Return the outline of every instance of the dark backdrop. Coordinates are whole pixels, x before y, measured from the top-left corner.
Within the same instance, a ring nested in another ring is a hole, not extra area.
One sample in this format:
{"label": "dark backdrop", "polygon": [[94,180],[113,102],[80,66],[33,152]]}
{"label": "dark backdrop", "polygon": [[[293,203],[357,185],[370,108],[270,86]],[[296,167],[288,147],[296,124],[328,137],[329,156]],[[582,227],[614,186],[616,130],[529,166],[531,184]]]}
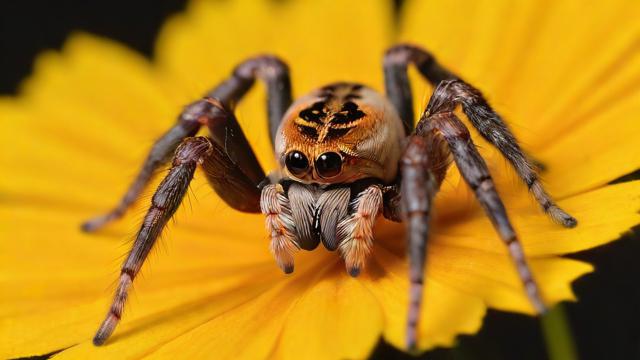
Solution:
{"label": "dark backdrop", "polygon": [[[163,21],[167,16],[184,8],[183,1],[173,0],[118,1],[88,2],[62,0],[54,1],[0,1],[0,94],[14,94],[21,79],[30,74],[35,54],[45,49],[59,49],[70,31],[81,30],[113,38],[148,56],[152,55],[154,37]],[[566,305],[581,359],[640,359],[640,261],[640,227],[622,237],[620,241],[572,256],[595,264],[596,271],[577,280],[573,286],[581,302]],[[526,316],[490,310],[482,329],[477,336],[462,336],[457,348],[432,350],[422,357],[429,359],[543,359],[547,358],[538,320]],[[377,359],[403,359],[409,357],[384,344],[380,344],[372,356]],[[640,171],[635,172],[617,181],[627,181],[640,178]]]}
{"label": "dark backdrop", "polygon": [[126,1],[122,0],[96,1],[61,0],[49,1],[20,0],[14,1],[0,1],[0,93],[9,93],[15,90],[20,80],[30,73],[35,55],[42,50],[51,48],[59,49],[70,32],[76,30],[82,30],[112,38],[126,44],[148,56],[152,54],[154,39],[159,27],[167,16],[184,8],[185,1],[171,0],[146,0]]}

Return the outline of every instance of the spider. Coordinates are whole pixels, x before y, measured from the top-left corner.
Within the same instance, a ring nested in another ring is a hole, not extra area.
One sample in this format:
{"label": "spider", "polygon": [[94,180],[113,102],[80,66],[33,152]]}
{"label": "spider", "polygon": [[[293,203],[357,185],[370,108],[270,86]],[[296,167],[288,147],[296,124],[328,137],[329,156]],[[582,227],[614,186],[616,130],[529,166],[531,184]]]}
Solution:
{"label": "spider", "polygon": [[[488,104],[479,91],[439,64],[430,53],[416,46],[401,43],[386,51],[383,62],[386,98],[365,85],[347,82],[334,83],[320,88],[292,102],[289,68],[279,57],[264,55],[248,59],[237,66],[230,76],[202,98],[185,107],[176,124],[155,142],[139,173],[118,205],[109,212],[84,223],[82,229],[91,232],[120,217],[139,196],[157,168],[173,158],[171,169],[156,190],[132,248],[122,267],[114,299],[93,340],[94,345],[102,345],[113,332],[121,317],[130,287],[161,232],[180,204],[199,164],[211,186],[228,205],[240,211],[264,214],[271,241],[270,249],[279,267],[288,274],[294,271],[294,253],[299,250],[313,250],[321,242],[328,250],[339,250],[350,276],[358,276],[372,250],[374,222],[378,216],[406,223],[410,286],[406,333],[407,348],[415,349],[418,318],[421,304],[429,219],[434,197],[444,179],[452,158],[506,246],[528,297],[537,313],[545,313],[546,307],[524,255],[523,250],[484,161],[478,152],[466,127],[453,112],[459,106],[482,136],[497,148],[510,163],[547,215],[565,227],[576,227],[577,220],[557,206],[541,185],[534,166],[502,119]],[[279,168],[266,176],[232,112],[232,106],[243,98],[257,78],[266,83],[270,135]],[[411,63],[435,89],[415,128],[412,97],[407,69]],[[209,128],[209,137],[195,136],[202,126]]]}

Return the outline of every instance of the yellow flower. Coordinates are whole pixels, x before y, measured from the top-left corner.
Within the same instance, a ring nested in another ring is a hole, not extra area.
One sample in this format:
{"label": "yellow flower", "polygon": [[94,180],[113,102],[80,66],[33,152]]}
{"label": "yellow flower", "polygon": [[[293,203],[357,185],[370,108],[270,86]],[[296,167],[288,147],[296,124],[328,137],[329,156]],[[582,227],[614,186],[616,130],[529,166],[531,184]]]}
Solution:
{"label": "yellow flower", "polygon": [[[401,39],[428,47],[444,64],[481,89],[506,118],[524,146],[548,167],[543,179],[561,205],[581,221],[576,229],[565,229],[551,223],[532,202],[505,162],[479,140],[547,301],[575,300],[569,283],[592,269],[591,265],[559,256],[606,243],[640,222],[640,181],[607,186],[607,182],[640,167],[640,71],[638,2],[526,1],[408,1],[400,20],[400,35],[394,31],[390,2],[308,1],[193,1],[186,12],[169,20],[160,34],[153,63],[109,40],[82,34],[72,36],[61,52],[47,52],[38,58],[34,74],[25,82],[19,97],[0,99],[1,142],[0,215],[0,352],[2,358],[44,354],[63,349],[60,358],[130,358],[139,357],[206,358],[366,358],[381,336],[393,345],[403,348],[408,286],[402,226],[386,223],[378,225],[373,258],[359,279],[348,277],[338,256],[321,249],[298,254],[295,274],[283,276],[269,253],[262,216],[241,214],[225,206],[197,173],[192,196],[178,212],[175,224],[165,233],[160,252],[143,271],[120,326],[106,345],[96,349],[90,341],[111,299],[109,287],[117,277],[118,260],[129,247],[119,241],[132,236],[148,203],[147,197],[122,220],[91,236],[79,232],[81,221],[110,207],[123,193],[154,139],[170,126],[183,105],[197,98],[227,75],[234,65],[248,56],[264,52],[275,53],[289,61],[296,96],[333,80],[356,80],[382,88],[381,56],[386,47]],[[435,226],[429,241],[426,290],[419,332],[420,349],[453,345],[456,335],[478,331],[487,307],[532,314],[532,310],[501,241],[453,168],[437,198]],[[236,110],[240,121],[265,170],[275,168],[268,136],[263,87],[259,85]],[[412,73],[418,112],[431,92],[429,86]]]}

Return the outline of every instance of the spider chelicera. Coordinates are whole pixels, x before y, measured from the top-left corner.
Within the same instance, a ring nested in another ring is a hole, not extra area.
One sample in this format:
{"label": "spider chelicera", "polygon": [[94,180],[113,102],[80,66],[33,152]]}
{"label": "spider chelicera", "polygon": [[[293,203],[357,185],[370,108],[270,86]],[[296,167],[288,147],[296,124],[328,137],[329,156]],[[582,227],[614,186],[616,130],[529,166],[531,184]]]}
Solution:
{"label": "spider chelicera", "polygon": [[[576,220],[556,205],[540,183],[535,169],[502,119],[488,104],[479,91],[438,64],[428,52],[413,45],[397,45],[387,50],[384,60],[386,98],[364,85],[344,82],[327,85],[293,102],[288,66],[275,56],[258,56],[240,63],[229,77],[200,100],[186,106],[175,125],[156,141],[136,178],[116,208],[83,224],[84,231],[94,231],[122,215],[138,197],[156,169],[173,158],[171,169],[157,189],[131,250],[122,267],[118,285],[112,304],[93,341],[95,345],[102,345],[112,333],[120,319],[131,284],[161,232],[180,204],[199,164],[216,193],[232,208],[245,212],[263,212],[271,241],[270,248],[279,267],[286,273],[294,272],[294,252],[300,249],[313,250],[321,241],[328,250],[339,250],[350,275],[357,276],[364,267],[372,248],[374,222],[379,214],[393,221],[404,221],[407,227],[410,289],[406,339],[408,348],[415,348],[417,324],[422,295],[426,245],[433,199],[443,180],[452,157],[465,181],[472,190],[507,248],[533,307],[540,314],[547,309],[526,260],[520,243],[494,185],[486,164],[476,149],[468,130],[454,112],[459,104],[474,127],[507,158],[543,209],[553,220],[566,227],[575,227]],[[256,79],[265,81],[268,92],[267,104],[270,134],[280,168],[266,176],[230,108],[249,91]],[[410,63],[436,88],[415,129],[412,97],[407,69]],[[194,137],[202,126],[209,127],[209,137]]]}

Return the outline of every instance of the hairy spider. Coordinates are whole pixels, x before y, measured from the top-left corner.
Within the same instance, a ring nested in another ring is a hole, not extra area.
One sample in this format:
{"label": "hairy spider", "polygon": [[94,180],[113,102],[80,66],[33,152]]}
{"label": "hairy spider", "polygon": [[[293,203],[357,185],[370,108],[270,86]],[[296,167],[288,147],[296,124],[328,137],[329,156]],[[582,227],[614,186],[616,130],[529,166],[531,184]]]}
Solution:
{"label": "hairy spider", "polygon": [[[372,248],[374,222],[380,214],[389,219],[407,223],[410,289],[406,341],[409,348],[415,347],[417,324],[422,295],[426,245],[429,227],[429,215],[434,197],[443,180],[452,156],[465,181],[471,188],[507,248],[530,300],[537,313],[544,313],[546,307],[526,260],[521,246],[484,161],[476,149],[468,130],[453,111],[459,104],[475,128],[507,158],[539,204],[552,219],[566,227],[576,226],[576,220],[556,205],[539,182],[535,169],[500,116],[490,107],[479,91],[438,64],[427,51],[411,45],[397,45],[387,51],[384,60],[386,98],[365,85],[344,82],[327,85],[292,103],[288,66],[276,56],[261,56],[248,59],[237,66],[230,76],[201,99],[187,106],[178,118],[178,123],[156,141],[136,178],[116,208],[83,224],[84,231],[94,231],[122,215],[139,196],[155,169],[173,157],[171,169],[157,189],[131,250],[122,267],[118,285],[111,307],[92,341],[96,345],[102,345],[112,333],[121,317],[129,288],[165,225],[179,206],[198,165],[202,167],[211,186],[228,205],[240,211],[266,214],[266,226],[271,238],[270,248],[279,267],[286,273],[294,272],[294,252],[300,249],[313,250],[321,241],[328,250],[339,250],[350,276],[357,276],[364,267]],[[244,96],[258,77],[266,83],[270,134],[280,167],[266,177],[230,107]],[[410,63],[436,88],[414,129],[411,91],[407,71]],[[201,126],[208,126],[209,137],[194,137]]]}

